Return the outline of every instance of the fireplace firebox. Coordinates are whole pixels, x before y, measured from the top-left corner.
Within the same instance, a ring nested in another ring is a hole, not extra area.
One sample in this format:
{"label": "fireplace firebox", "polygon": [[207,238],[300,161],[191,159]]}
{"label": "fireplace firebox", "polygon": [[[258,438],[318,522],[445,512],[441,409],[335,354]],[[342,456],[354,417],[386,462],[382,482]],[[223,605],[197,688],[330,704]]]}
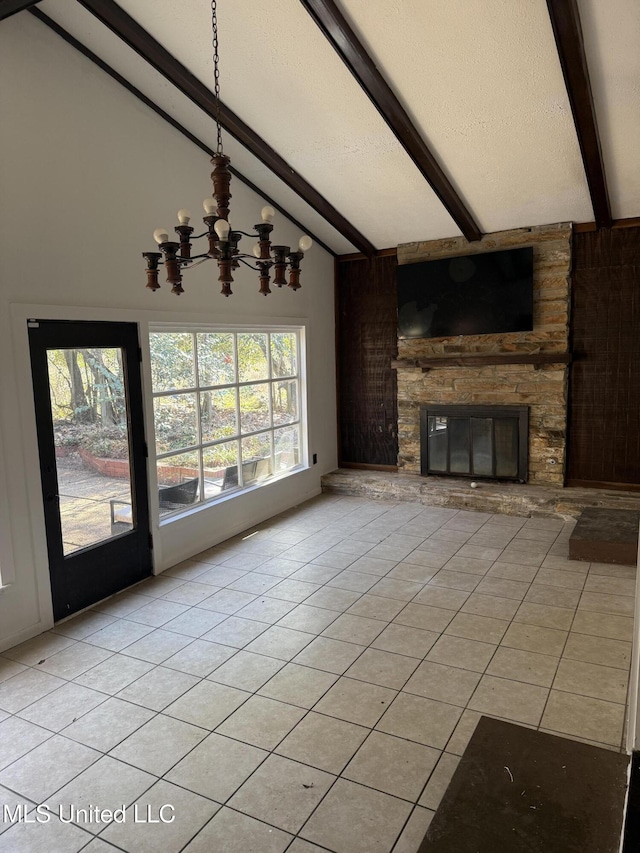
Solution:
{"label": "fireplace firebox", "polygon": [[422,475],[453,476],[526,482],[528,473],[528,407],[505,406],[423,405],[421,409],[421,471]]}

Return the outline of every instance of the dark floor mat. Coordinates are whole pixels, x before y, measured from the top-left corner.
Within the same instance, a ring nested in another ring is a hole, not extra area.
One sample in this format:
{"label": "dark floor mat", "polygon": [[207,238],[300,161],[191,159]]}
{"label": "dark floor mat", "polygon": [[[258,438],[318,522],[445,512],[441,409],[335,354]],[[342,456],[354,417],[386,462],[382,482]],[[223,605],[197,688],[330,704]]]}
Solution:
{"label": "dark floor mat", "polygon": [[629,756],[489,718],[482,717],[447,790],[418,853],[581,853],[617,853],[620,845]]}

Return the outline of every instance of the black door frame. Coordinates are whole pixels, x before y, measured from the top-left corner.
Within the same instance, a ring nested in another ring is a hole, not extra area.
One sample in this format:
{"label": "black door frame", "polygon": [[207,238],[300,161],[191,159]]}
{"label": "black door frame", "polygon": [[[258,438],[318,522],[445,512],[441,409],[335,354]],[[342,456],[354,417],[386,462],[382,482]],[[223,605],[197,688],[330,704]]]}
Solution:
{"label": "black door frame", "polygon": [[[148,496],[147,453],[145,438],[141,372],[141,355],[137,324],[128,322],[47,320],[28,320],[28,327],[41,480],[54,619],[58,621],[152,574],[152,544]],[[47,360],[47,349],[121,347],[123,354],[123,368],[128,417],[132,502],[135,524],[131,530],[64,556],[59,508],[59,496]]]}

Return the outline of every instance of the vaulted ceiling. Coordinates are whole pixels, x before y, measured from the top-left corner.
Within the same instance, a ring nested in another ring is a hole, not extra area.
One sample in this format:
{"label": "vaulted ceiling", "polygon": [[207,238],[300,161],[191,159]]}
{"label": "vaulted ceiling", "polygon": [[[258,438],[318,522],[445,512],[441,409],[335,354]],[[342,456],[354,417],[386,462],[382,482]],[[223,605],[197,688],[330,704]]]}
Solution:
{"label": "vaulted ceiling", "polygon": [[[640,216],[640,4],[635,0],[334,0],[218,0],[224,143],[235,170],[290,214],[335,253],[367,252],[409,241],[464,235],[471,240],[486,232],[563,221],[607,223]],[[114,73],[204,149],[214,148],[210,6],[205,0],[73,0],[0,0],[0,17],[26,7]]]}

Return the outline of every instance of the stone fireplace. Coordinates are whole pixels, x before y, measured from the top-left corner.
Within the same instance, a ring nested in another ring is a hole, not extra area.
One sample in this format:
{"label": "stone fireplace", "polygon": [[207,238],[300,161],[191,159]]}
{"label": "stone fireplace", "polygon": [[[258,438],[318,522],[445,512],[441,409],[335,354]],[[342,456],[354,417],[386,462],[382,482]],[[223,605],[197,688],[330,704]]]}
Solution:
{"label": "stone fireplace", "polygon": [[[398,467],[401,472],[426,473],[421,451],[421,410],[434,410],[443,406],[482,407],[495,406],[525,408],[528,413],[529,429],[525,447],[518,450],[520,462],[525,448],[527,471],[508,478],[532,483],[562,485],[564,480],[566,449],[570,292],[571,224],[564,223],[488,234],[476,244],[461,238],[403,244],[398,247],[398,264],[526,246],[533,246],[534,331],[431,339],[399,339],[397,367],[398,385]],[[495,429],[489,437],[488,427],[469,423],[469,430],[474,429],[486,448],[478,457],[480,466],[488,471],[487,450],[490,442],[495,449]],[[464,432],[465,426],[453,427]]]}

